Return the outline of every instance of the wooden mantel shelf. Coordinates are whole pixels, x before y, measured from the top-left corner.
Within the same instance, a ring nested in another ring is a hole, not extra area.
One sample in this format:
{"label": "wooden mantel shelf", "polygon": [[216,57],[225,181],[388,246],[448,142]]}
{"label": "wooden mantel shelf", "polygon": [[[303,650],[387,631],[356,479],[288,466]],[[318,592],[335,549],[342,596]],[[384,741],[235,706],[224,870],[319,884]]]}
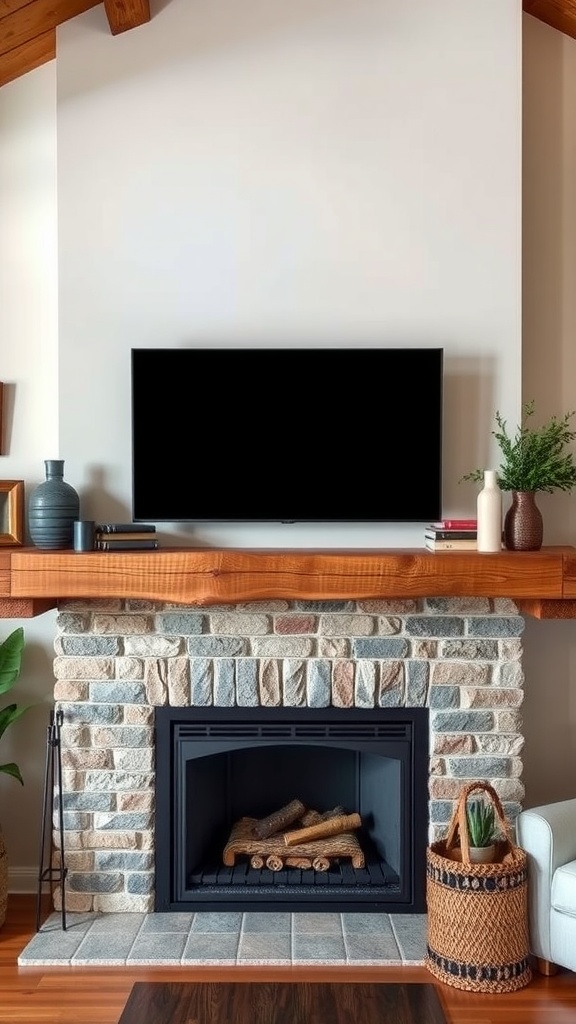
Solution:
{"label": "wooden mantel shelf", "polygon": [[423,549],[360,549],[336,550],[165,548],[156,551],[118,553],[58,551],[52,552],[23,548],[4,549],[0,554],[0,616],[5,617],[28,617],[42,613],[67,598],[135,598],[204,606],[215,604],[276,599],[325,600],[404,598],[443,596],[512,598],[525,613],[539,618],[576,618],[576,547],[548,547],[536,552],[502,552],[491,554],[472,552],[428,552]]}

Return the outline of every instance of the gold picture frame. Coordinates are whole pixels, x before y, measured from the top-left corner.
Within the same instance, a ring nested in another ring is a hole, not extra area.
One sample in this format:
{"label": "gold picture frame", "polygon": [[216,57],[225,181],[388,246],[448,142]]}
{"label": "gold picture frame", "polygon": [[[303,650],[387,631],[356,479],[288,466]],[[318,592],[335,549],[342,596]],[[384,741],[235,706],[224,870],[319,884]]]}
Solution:
{"label": "gold picture frame", "polygon": [[24,538],[24,480],[0,480],[0,546],[22,545]]}

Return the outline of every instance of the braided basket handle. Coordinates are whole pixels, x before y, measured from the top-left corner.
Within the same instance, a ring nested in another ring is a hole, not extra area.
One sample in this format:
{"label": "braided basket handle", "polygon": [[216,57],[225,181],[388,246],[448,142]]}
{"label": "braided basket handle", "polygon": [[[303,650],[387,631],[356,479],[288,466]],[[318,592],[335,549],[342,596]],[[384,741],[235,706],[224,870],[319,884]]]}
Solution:
{"label": "braided basket handle", "polygon": [[503,833],[507,840],[511,842],[509,825],[505,817],[501,802],[495,790],[489,783],[481,782],[474,782],[464,786],[460,794],[457,805],[451,819],[446,840],[446,850],[449,851],[455,848],[457,836],[459,837],[463,862],[470,865],[470,845],[467,826],[466,813],[468,797],[475,792],[482,792],[489,796],[494,807],[495,813]]}

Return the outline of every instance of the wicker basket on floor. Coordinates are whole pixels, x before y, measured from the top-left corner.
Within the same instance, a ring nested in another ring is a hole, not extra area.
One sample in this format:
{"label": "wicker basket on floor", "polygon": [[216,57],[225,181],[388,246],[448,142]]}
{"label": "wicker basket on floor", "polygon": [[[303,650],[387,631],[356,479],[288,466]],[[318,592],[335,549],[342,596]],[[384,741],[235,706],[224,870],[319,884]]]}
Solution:
{"label": "wicker basket on floor", "polygon": [[0,829],[0,929],[3,925],[6,917],[8,890],[8,865],[6,849],[1,828]]}
{"label": "wicker basket on floor", "polygon": [[[428,941],[426,966],[435,977],[451,986],[470,991],[499,993],[514,991],[528,984],[532,976],[529,953],[527,854],[512,842],[499,798],[492,787],[484,783],[472,783],[462,790],[446,839],[432,844],[427,850],[427,881]],[[496,863],[470,864],[466,822],[466,804],[469,794],[483,790],[492,800],[504,839],[497,844]]]}

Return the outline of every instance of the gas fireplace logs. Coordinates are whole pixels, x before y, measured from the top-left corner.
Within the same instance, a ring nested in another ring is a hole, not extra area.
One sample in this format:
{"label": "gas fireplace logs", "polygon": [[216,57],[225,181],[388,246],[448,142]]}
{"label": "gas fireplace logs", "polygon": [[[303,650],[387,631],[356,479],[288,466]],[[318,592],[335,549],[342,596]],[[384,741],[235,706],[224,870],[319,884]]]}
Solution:
{"label": "gas fireplace logs", "polygon": [[265,839],[278,832],[282,831],[291,824],[301,819],[304,814],[306,809],[300,800],[293,800],[282,808],[265,818],[256,821],[254,828],[254,833],[257,838],[261,839]]}
{"label": "gas fireplace logs", "polygon": [[[365,864],[364,854],[353,831],[362,826],[360,814],[346,814],[341,806],[323,813],[305,807],[300,801],[295,800],[264,819],[242,818],[234,824],[223,854],[224,866],[234,866],[237,855],[249,856],[251,868],[278,871],[289,867],[327,871],[333,861],[342,858],[350,858],[353,868],[363,868]],[[298,828],[286,831],[288,824],[298,823]],[[267,834],[263,837],[258,834],[263,832]]]}
{"label": "gas fireplace logs", "polygon": [[347,832],[361,827],[362,822],[359,814],[355,813],[348,815],[343,815],[303,828],[284,833],[284,841],[287,846],[292,847],[310,841],[317,840]]}

